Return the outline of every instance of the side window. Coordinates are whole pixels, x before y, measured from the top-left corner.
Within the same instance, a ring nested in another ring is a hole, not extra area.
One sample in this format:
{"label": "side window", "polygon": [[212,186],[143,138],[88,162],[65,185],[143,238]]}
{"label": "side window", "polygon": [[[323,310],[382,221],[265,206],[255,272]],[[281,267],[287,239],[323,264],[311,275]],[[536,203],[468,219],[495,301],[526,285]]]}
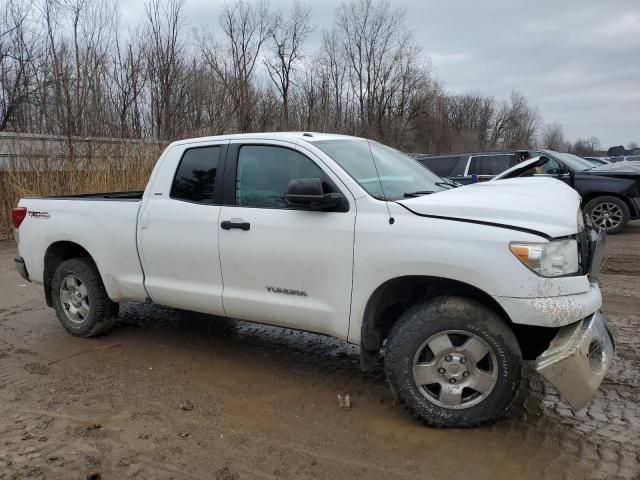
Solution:
{"label": "side window", "polygon": [[426,157],[419,159],[420,162],[440,177],[444,177],[459,176],[464,174],[465,161],[467,157],[453,156],[449,157],[438,157],[434,158]]}
{"label": "side window", "polygon": [[322,178],[325,194],[336,190],[328,182],[322,170],[307,157],[293,150],[281,147],[258,145],[245,145],[239,149],[236,182],[236,205],[241,206],[265,208],[277,208],[284,209],[288,208],[285,199],[286,190],[291,180],[299,178]]}
{"label": "side window", "polygon": [[446,177],[450,175],[457,161],[457,157],[438,157],[434,158],[424,157],[418,161],[425,166],[437,175],[442,177]]}
{"label": "side window", "polygon": [[559,163],[554,159],[547,157],[543,156],[541,157],[547,161],[544,164],[536,168],[536,174],[559,175],[561,170]]}
{"label": "side window", "polygon": [[513,154],[504,154],[502,155],[489,155],[474,157],[475,161],[475,172],[469,172],[472,173],[476,173],[479,175],[485,175],[492,176],[501,173],[510,167],[513,162]]}
{"label": "side window", "polygon": [[458,161],[455,166],[450,175],[451,176],[453,176],[460,177],[465,175],[465,172],[469,158],[467,154],[462,156],[458,157]]}
{"label": "side window", "polygon": [[175,199],[206,204],[215,204],[214,191],[217,171],[220,159],[221,147],[219,146],[204,147],[192,148],[185,151],[176,172],[173,183],[171,188],[170,197]]}
{"label": "side window", "polygon": [[478,173],[479,160],[477,159],[480,157],[471,157],[469,164],[467,175],[470,176]]}

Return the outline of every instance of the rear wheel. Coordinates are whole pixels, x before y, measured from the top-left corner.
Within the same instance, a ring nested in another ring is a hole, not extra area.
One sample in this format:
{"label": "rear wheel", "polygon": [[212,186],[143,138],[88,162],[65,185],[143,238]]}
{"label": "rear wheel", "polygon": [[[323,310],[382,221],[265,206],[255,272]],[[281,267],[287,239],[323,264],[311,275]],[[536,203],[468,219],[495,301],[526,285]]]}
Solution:
{"label": "rear wheel", "polygon": [[621,232],[630,220],[630,211],[628,205],[622,200],[616,197],[610,196],[601,196],[593,199],[588,202],[585,207],[588,223],[592,226],[602,228],[606,230],[608,234],[616,234]]}
{"label": "rear wheel", "polygon": [[91,259],[87,258],[78,258],[63,261],[56,270],[52,280],[52,296],[55,310],[60,321],[66,330],[76,336],[89,337],[106,333],[115,323],[118,312],[118,304],[111,301],[108,297],[98,271]]}
{"label": "rear wheel", "polygon": [[397,398],[415,415],[429,425],[439,427],[471,427],[496,421],[508,412],[520,386],[522,356],[519,346],[511,330],[497,314],[480,303],[467,299],[455,297],[439,297],[416,305],[405,312],[392,329],[385,348],[385,369],[392,389]]}

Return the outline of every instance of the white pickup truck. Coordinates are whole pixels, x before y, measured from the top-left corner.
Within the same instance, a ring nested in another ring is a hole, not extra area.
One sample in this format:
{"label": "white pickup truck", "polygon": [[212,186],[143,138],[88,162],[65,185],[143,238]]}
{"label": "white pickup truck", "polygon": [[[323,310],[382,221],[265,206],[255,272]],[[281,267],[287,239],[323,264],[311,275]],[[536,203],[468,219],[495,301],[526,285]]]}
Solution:
{"label": "white pickup truck", "polygon": [[507,413],[519,389],[523,361],[532,360],[535,369],[554,385],[572,406],[579,410],[592,399],[610,365],[614,352],[613,339],[600,312],[601,295],[596,279],[602,260],[604,234],[585,228],[578,193],[555,179],[523,178],[458,187],[438,177],[406,155],[374,141],[352,137],[311,133],[272,133],[199,138],[171,143],[157,162],[145,191],[22,199],[12,215],[20,253],[15,265],[23,277],[43,286],[47,305],[54,307],[63,327],[76,336],[104,334],[116,321],[119,302],[144,302],[331,335],[360,346],[363,368],[374,366],[383,351],[385,368],[393,393],[412,413],[432,426],[463,427],[493,422]]}

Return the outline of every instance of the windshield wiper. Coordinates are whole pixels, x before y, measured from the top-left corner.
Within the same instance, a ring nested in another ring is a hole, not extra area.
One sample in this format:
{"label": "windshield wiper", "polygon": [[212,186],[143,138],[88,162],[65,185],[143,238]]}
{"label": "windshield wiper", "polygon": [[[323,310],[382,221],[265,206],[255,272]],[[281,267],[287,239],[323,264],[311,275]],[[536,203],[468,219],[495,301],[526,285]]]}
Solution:
{"label": "windshield wiper", "polygon": [[422,195],[431,194],[435,192],[431,191],[417,191],[415,192],[407,192],[403,194],[403,197],[407,198],[411,198],[418,197]]}
{"label": "windshield wiper", "polygon": [[455,188],[459,187],[459,185],[457,184],[445,181],[441,181],[443,182],[435,182],[435,185],[440,186],[449,186]]}

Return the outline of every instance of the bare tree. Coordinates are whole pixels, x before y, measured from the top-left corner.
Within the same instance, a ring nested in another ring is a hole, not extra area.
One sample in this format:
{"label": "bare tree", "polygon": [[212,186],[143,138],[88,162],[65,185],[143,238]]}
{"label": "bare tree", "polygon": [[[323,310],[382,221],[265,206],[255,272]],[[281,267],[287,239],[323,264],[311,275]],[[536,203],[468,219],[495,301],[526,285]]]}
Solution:
{"label": "bare tree", "polygon": [[375,125],[382,136],[382,120],[399,86],[397,65],[406,53],[408,48],[412,48],[411,34],[404,28],[404,9],[392,9],[387,0],[350,0],[341,4],[338,9],[336,27],[338,36],[349,70],[349,78],[351,90],[357,102],[360,123],[364,126]]}
{"label": "bare tree", "polygon": [[302,47],[312,29],[310,22],[310,7],[294,1],[288,18],[283,18],[279,13],[275,18],[273,27],[271,31],[271,51],[265,62],[266,69],[281,98],[282,106],[282,126],[285,130],[290,128],[289,115],[289,100],[293,74],[297,64],[302,60]]}
{"label": "bare tree", "polygon": [[185,49],[182,43],[180,36],[183,26],[183,8],[186,0],[150,0],[145,4],[146,18],[146,35],[144,46],[149,93],[151,124],[153,135],[160,139],[173,139],[185,129],[183,123],[186,110],[186,100],[188,80],[191,72]]}
{"label": "bare tree", "polygon": [[41,54],[38,35],[25,28],[25,24],[28,20],[29,8],[23,3],[10,0],[0,7],[0,131],[6,130],[12,120],[18,128],[25,128],[29,124],[28,113],[25,111],[31,98],[37,90],[36,83],[36,62]]}
{"label": "bare tree", "polygon": [[220,19],[220,23],[225,39],[224,43],[211,45],[205,38],[202,43],[202,53],[205,61],[213,70],[224,84],[227,92],[234,99],[234,112],[238,120],[238,131],[247,132],[251,130],[253,119],[252,107],[255,102],[252,82],[257,61],[265,42],[269,37],[273,29],[273,19],[269,9],[269,4],[264,0],[260,0],[254,3],[243,0],[238,0],[233,4],[225,3]]}
{"label": "bare tree", "polygon": [[120,29],[119,16],[115,15],[112,25],[114,42],[107,69],[107,76],[109,80],[106,87],[108,99],[114,111],[114,118],[117,122],[117,128],[114,134],[123,138],[132,137],[138,138],[142,135],[141,98],[145,83],[145,77],[143,57],[143,53],[138,44],[130,40],[123,45],[120,35]]}
{"label": "bare tree", "polygon": [[593,136],[588,139],[588,141],[589,147],[592,153],[600,149],[601,143],[600,141],[597,137]]}
{"label": "bare tree", "polygon": [[593,155],[595,151],[600,148],[600,141],[595,136],[590,138],[578,138],[570,147],[569,151],[577,155],[582,156]]}
{"label": "bare tree", "polygon": [[[451,95],[432,78],[430,63],[414,40],[403,9],[392,7],[389,0],[343,0],[336,12],[332,30],[323,32],[319,49],[309,52],[306,43],[312,29],[308,3],[293,3],[290,11],[274,16],[266,0],[230,0],[220,10],[218,30],[203,33],[194,49],[184,22],[185,0],[146,0],[145,15],[132,34],[122,33],[116,0],[37,0],[33,8],[28,0],[6,0],[0,4],[0,129],[59,134],[67,136],[71,158],[76,136],[114,136],[165,141],[185,136],[281,129],[319,130],[371,136],[408,151],[444,152],[449,150],[531,146],[538,135],[540,114],[524,95],[515,92],[505,101],[473,93]],[[552,123],[539,138],[558,149],[563,137],[552,141],[549,129],[562,127]],[[600,145],[590,138],[577,146],[595,151]]]}
{"label": "bare tree", "polygon": [[561,151],[565,148],[566,144],[564,137],[563,129],[560,123],[554,122],[544,126],[541,133],[541,146],[546,149]]}
{"label": "bare tree", "polygon": [[46,57],[40,72],[40,94],[44,102],[45,121],[67,138],[68,155],[72,160],[75,156],[75,145],[73,138],[77,136],[104,135],[104,126],[109,124],[105,96],[105,68],[108,58],[110,41],[108,27],[113,11],[109,3],[96,0],[44,0],[42,9],[46,39]]}
{"label": "bare tree", "polygon": [[349,94],[345,90],[346,75],[348,68],[340,55],[340,46],[336,30],[323,32],[323,41],[320,54],[318,56],[318,64],[322,67],[322,72],[326,78],[328,83],[327,87],[330,92],[332,101],[333,119],[335,128],[341,128],[341,126],[346,124],[345,113],[345,103],[349,101]]}

